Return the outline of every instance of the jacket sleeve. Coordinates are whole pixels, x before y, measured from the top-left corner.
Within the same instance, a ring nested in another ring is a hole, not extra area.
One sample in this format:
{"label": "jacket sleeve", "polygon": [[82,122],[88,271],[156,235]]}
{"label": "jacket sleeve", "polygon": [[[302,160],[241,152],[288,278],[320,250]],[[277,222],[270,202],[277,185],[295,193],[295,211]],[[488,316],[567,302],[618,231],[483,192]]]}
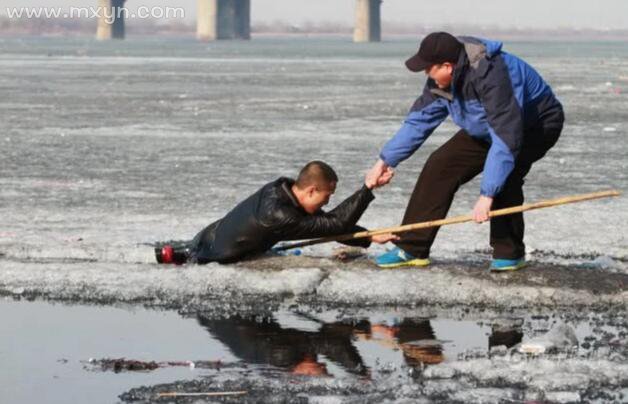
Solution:
{"label": "jacket sleeve", "polygon": [[[477,88],[480,99],[486,112],[491,140],[491,145],[485,162],[481,186],[481,195],[493,197],[500,192],[514,167],[516,157],[520,150],[523,139],[522,89],[513,86],[513,80],[510,76],[508,68],[501,55],[499,55],[490,60],[483,60],[479,67],[480,77]],[[524,85],[520,83],[516,85]]]}
{"label": "jacket sleeve", "polygon": [[[350,246],[366,248],[370,247],[371,243],[370,238],[361,238],[357,239],[354,239],[340,242],[343,244]],[[363,227],[356,225],[347,231],[347,233],[355,233],[365,231],[367,231],[367,229]]]}
{"label": "jacket sleeve", "polygon": [[430,92],[428,84],[426,84],[422,94],[416,101],[409,112],[401,127],[397,132],[384,146],[380,153],[380,158],[388,165],[395,168],[398,164],[411,156],[446,118],[449,114],[445,99],[436,96]]}
{"label": "jacket sleeve", "polygon": [[331,236],[344,234],[351,232],[355,225],[374,197],[373,193],[365,185],[361,189],[345,200],[332,210],[328,212],[321,211],[317,214],[300,217],[288,216],[278,228],[282,240],[296,240]]}

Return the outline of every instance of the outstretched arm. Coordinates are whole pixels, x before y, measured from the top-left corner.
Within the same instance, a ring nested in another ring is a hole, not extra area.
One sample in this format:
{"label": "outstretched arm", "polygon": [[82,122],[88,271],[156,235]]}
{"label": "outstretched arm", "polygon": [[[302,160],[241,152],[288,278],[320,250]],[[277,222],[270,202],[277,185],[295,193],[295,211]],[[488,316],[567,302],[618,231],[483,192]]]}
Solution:
{"label": "outstretched arm", "polygon": [[415,102],[410,110],[401,127],[393,137],[385,144],[380,153],[379,159],[367,175],[367,182],[376,183],[381,186],[389,182],[394,174],[393,168],[413,154],[445,119],[449,114],[446,101],[433,94],[430,89],[433,85],[430,78],[426,84],[421,95]]}
{"label": "outstretched arm", "polygon": [[278,230],[281,234],[283,240],[294,240],[323,237],[345,234],[351,232],[354,227],[374,197],[371,189],[365,185],[363,187],[341,203],[335,208],[328,212],[320,211],[316,214],[298,218],[289,217],[281,223]]}

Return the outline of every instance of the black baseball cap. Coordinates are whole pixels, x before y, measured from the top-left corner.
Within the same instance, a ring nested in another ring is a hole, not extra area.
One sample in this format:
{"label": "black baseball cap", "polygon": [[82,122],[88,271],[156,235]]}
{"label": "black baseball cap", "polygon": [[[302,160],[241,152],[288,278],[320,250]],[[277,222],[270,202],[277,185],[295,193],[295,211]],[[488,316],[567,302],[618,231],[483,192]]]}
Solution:
{"label": "black baseball cap", "polygon": [[445,32],[435,32],[429,34],[421,41],[419,49],[417,53],[405,62],[406,67],[413,72],[419,72],[424,70],[430,66],[447,62],[454,63],[458,60],[459,54],[463,47],[462,43],[457,40],[453,35]]}

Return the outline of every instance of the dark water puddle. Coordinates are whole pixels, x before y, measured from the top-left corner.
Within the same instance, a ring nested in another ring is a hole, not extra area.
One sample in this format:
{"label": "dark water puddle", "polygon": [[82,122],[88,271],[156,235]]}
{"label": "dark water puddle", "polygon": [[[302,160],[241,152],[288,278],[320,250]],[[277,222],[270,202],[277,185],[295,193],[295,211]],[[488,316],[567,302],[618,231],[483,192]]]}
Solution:
{"label": "dark water puddle", "polygon": [[37,402],[60,403],[76,402],[107,403],[115,402],[118,395],[132,387],[199,377],[205,370],[173,367],[147,373],[117,374],[110,372],[96,372],[84,370],[86,363],[90,358],[123,357],[146,360],[222,358],[226,361],[232,361],[236,359],[228,350],[211,338],[194,320],[181,318],[176,312],[153,311],[140,308],[123,308],[57,305],[43,302],[20,302],[5,300],[0,302],[0,316],[3,321],[0,331],[0,385],[3,390],[0,401],[10,403],[33,403]]}
{"label": "dark water puddle", "polygon": [[[235,315],[227,317],[201,313],[183,316],[171,311],[159,311],[133,307],[81,306],[7,300],[0,300],[0,309],[3,325],[0,331],[0,360],[3,364],[0,376],[1,395],[6,402],[40,402],[43,396],[48,403],[87,402],[113,403],[120,394],[134,387],[194,379],[223,372],[235,374],[327,376],[333,378],[371,379],[375,374],[401,368],[414,368],[463,359],[468,355],[488,355],[494,347],[511,347],[550,328],[555,320],[548,316],[470,320],[398,316],[393,309],[353,317],[341,316],[336,313],[300,313],[285,309],[269,315]],[[608,324],[603,319],[581,318],[568,323],[574,328],[583,352],[609,347],[626,336],[626,324]],[[137,361],[132,363],[99,360],[122,358]]]}

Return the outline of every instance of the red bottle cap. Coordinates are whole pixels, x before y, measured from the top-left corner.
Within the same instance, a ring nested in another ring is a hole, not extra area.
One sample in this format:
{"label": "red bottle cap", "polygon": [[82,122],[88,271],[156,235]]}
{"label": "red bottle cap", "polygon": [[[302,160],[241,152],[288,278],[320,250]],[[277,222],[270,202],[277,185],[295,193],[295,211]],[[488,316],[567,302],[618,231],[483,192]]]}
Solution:
{"label": "red bottle cap", "polygon": [[161,252],[162,256],[162,260],[164,264],[169,264],[173,262],[174,254],[173,246],[167,245],[162,248]]}

